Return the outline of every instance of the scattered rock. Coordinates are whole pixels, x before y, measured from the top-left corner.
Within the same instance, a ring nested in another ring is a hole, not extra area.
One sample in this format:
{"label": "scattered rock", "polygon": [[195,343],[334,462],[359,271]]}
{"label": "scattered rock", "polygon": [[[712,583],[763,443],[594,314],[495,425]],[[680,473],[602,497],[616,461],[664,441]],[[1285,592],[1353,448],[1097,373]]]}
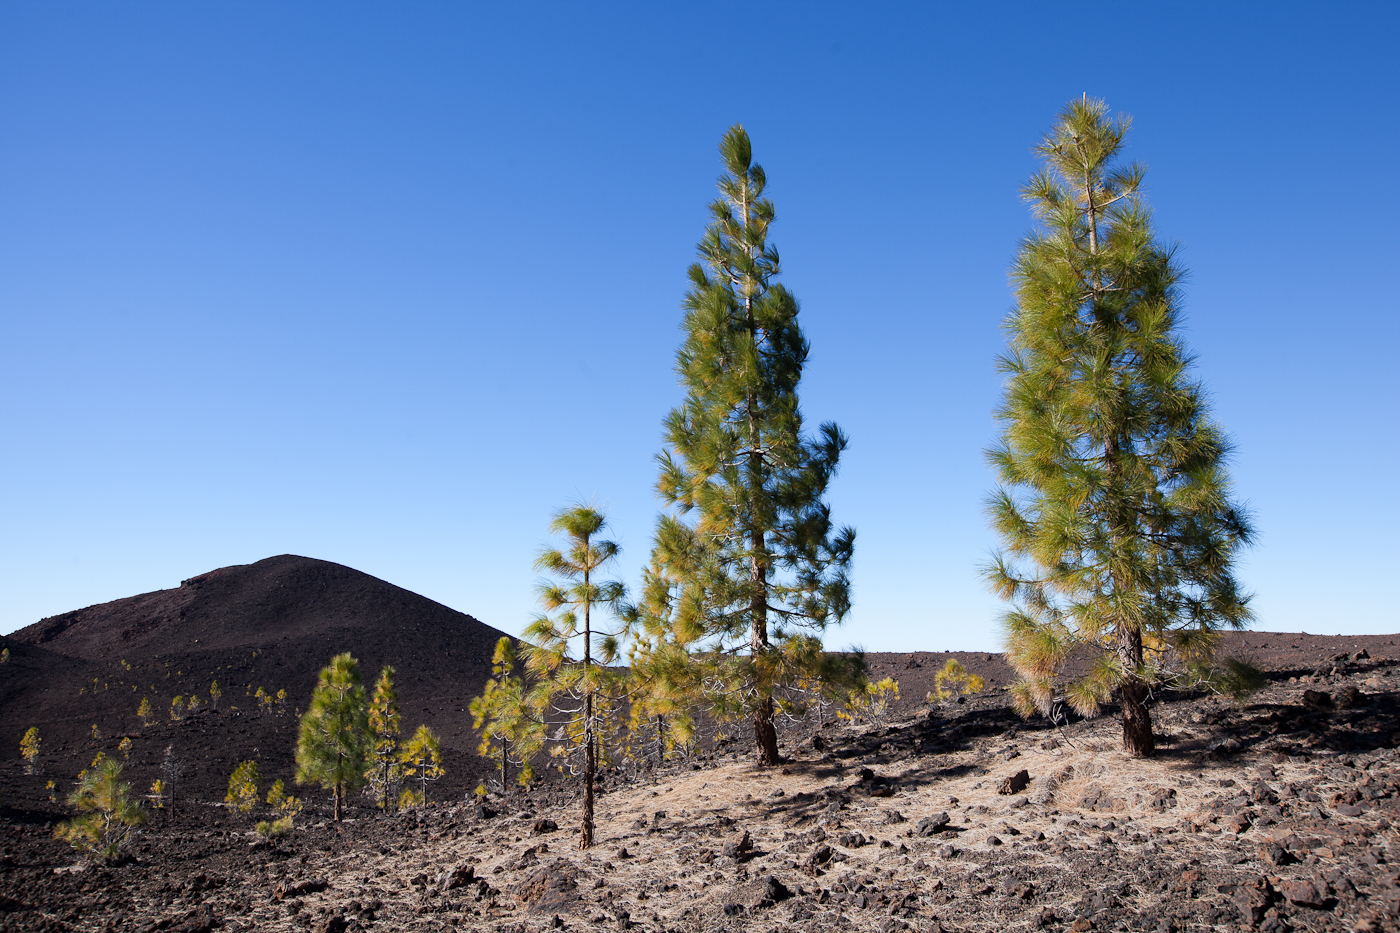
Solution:
{"label": "scattered rock", "polygon": [[1307,707],[1320,710],[1333,708],[1333,697],[1327,692],[1308,689],[1303,692],[1303,704]]}
{"label": "scattered rock", "polygon": [[998,794],[1006,796],[1018,794],[1030,784],[1031,779],[1028,771],[1024,769],[1005,779],[998,787]]}
{"label": "scattered rock", "polygon": [[1336,693],[1333,701],[1338,709],[1350,709],[1363,704],[1364,694],[1354,685],[1348,684]]}
{"label": "scattered rock", "polygon": [[922,837],[928,837],[947,829],[951,821],[949,815],[945,812],[941,812],[935,815],[921,819],[915,829],[915,835]]}
{"label": "scattered rock", "polygon": [[1299,906],[1317,909],[1323,908],[1328,900],[1326,883],[1308,879],[1287,879],[1280,882],[1279,887],[1280,892],[1292,903]]}
{"label": "scattered rock", "polygon": [[722,849],[722,854],[730,858],[739,859],[751,852],[753,848],[753,843],[750,834],[746,829],[740,837],[725,844]]}
{"label": "scattered rock", "polygon": [[755,910],[770,907],[793,896],[791,891],[780,881],[770,875],[758,880],[746,906]]}
{"label": "scattered rock", "polygon": [[550,914],[571,912],[579,901],[577,878],[577,869],[565,859],[557,859],[547,865],[541,865],[532,870],[512,891],[513,896],[533,913]]}
{"label": "scattered rock", "polygon": [[558,831],[559,827],[554,820],[547,818],[542,818],[534,823],[532,827],[532,833],[536,835],[551,833]]}
{"label": "scattered rock", "polygon": [[1236,885],[1232,895],[1232,899],[1248,923],[1257,925],[1263,918],[1271,903],[1273,893],[1268,881],[1261,877]]}

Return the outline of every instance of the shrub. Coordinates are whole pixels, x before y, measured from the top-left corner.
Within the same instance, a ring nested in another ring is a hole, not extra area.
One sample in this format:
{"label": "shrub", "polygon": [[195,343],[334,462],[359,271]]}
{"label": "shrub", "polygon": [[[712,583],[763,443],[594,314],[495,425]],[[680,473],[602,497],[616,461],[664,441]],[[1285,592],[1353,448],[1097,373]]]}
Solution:
{"label": "shrub", "polygon": [[949,658],[942,669],[935,674],[935,689],[927,699],[930,703],[934,700],[946,701],[962,695],[974,694],[983,690],[985,686],[983,679],[977,675],[967,672],[956,658]]}
{"label": "shrub", "polygon": [[79,810],[79,815],[61,824],[55,832],[56,837],[68,842],[81,852],[105,861],[115,859],[121,849],[133,839],[138,827],[144,822],[145,816],[140,807],[130,796],[130,786],[120,780],[122,768],[115,760],[100,755],[92,767],[81,774],[78,786],[68,801]]}
{"label": "shrub", "polygon": [[266,799],[268,804],[285,813],[288,819],[301,811],[303,805],[301,799],[290,795],[286,794],[282,779],[277,779],[270,789]]}
{"label": "shrub", "polygon": [[25,774],[35,774],[38,770],[38,762],[41,744],[41,738],[37,727],[30,727],[23,736],[20,745],[21,755],[25,762]]}
{"label": "shrub", "polygon": [[868,682],[852,695],[845,710],[838,712],[838,718],[847,719],[853,722],[864,722],[881,723],[885,721],[899,697],[899,683],[890,677],[886,677],[877,682]]}
{"label": "shrub", "polygon": [[250,760],[239,764],[230,777],[225,802],[238,812],[247,813],[258,803],[261,790],[261,779],[257,762]]}
{"label": "shrub", "polygon": [[287,815],[272,821],[259,821],[255,827],[255,832],[266,841],[285,834],[291,830],[293,823],[293,815]]}

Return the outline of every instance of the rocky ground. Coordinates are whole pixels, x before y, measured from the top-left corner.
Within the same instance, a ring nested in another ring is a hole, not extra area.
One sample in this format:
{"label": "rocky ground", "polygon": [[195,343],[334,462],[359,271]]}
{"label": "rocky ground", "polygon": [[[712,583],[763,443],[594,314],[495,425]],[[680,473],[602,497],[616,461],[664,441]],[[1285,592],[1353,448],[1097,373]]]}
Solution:
{"label": "rocky ground", "polygon": [[[566,785],[474,806],[464,799],[385,817],[362,809],[337,826],[315,800],[290,834],[270,844],[257,840],[250,820],[209,802],[193,802],[174,816],[157,811],[121,865],[85,866],[48,829],[58,812],[15,779],[8,782],[0,834],[0,930],[342,931],[624,929],[643,931],[937,930],[1400,930],[1400,703],[1400,670],[1392,636],[1367,640],[1363,649],[1318,656],[1336,640],[1256,635],[1252,652],[1271,672],[1271,684],[1242,704],[1204,695],[1159,695],[1153,708],[1162,754],[1148,762],[1124,758],[1113,716],[1057,727],[1012,716],[1001,690],[882,723],[789,730],[788,760],[780,769],[756,769],[739,742],[641,776],[612,777],[600,799],[599,843],[586,853],[575,848],[578,807]],[[918,657],[887,656],[881,662],[897,675]]]}

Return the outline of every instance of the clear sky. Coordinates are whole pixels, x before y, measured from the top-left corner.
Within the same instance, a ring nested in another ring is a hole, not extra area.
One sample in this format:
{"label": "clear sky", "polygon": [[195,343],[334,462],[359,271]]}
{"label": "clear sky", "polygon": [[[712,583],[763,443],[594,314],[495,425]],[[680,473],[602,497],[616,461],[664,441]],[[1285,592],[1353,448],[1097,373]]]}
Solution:
{"label": "clear sky", "polygon": [[1239,567],[1264,629],[1332,633],[1399,632],[1395,562],[1400,240],[1395,172],[1400,144],[1400,7],[1392,3],[955,4],[459,3],[5,3],[0,8],[0,632],[83,606],[169,586],[213,568],[290,552],[344,563],[518,633],[535,610],[533,562],[553,511],[581,497],[604,504],[623,550],[617,573],[635,585],[650,548],[661,419],[682,396],[673,369],[686,276],[720,169],[716,143],[733,122],[748,128],[779,216],[771,232],[813,350],[801,392],[808,422],[837,421],[852,440],[829,498],[837,521],[857,527],[853,614],[828,642],[880,650],[998,649],[997,604],[977,571],[996,544],[982,511],[993,480],[981,452],[993,442],[1010,259],[1033,222],[1017,191],[1036,166],[1032,149],[1066,101],[1086,93],[1135,118],[1128,154],[1144,163],[1160,237],[1178,243],[1187,269],[1185,338],[1236,450],[1236,495],[1254,509],[1260,539]]}

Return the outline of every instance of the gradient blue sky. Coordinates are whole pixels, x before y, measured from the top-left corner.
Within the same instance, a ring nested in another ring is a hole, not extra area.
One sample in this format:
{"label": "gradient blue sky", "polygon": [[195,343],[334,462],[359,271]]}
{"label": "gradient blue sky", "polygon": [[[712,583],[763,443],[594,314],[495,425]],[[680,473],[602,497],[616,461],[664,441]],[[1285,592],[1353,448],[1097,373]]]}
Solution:
{"label": "gradient blue sky", "polygon": [[625,4],[36,3],[0,2],[0,430],[0,632],[90,604],[165,587],[212,568],[290,552],[345,563],[518,633],[534,610],[532,562],[553,511],[579,497],[605,505],[623,549],[618,574],[634,585],[649,553],[661,419],[681,396],[672,370],[686,276],[720,169],[715,146],[729,124],[747,126],[779,213],[773,232],[813,350],[802,393],[809,421],[837,420],[852,440],[830,498],[836,519],[858,528],[854,613],[829,641],[877,650],[997,649],[999,608],[977,571],[996,544],[982,510],[993,481],[981,451],[993,441],[1010,260],[1032,221],[1017,191],[1036,166],[1031,150],[1065,102],[1087,92],[1135,118],[1129,154],[1145,163],[1159,230],[1187,265],[1186,334],[1219,420],[1235,438],[1235,490],[1255,511],[1260,541],[1240,565],[1263,628],[1321,633],[1394,632],[1397,425],[1397,188],[1400,10],[1395,4]]}

